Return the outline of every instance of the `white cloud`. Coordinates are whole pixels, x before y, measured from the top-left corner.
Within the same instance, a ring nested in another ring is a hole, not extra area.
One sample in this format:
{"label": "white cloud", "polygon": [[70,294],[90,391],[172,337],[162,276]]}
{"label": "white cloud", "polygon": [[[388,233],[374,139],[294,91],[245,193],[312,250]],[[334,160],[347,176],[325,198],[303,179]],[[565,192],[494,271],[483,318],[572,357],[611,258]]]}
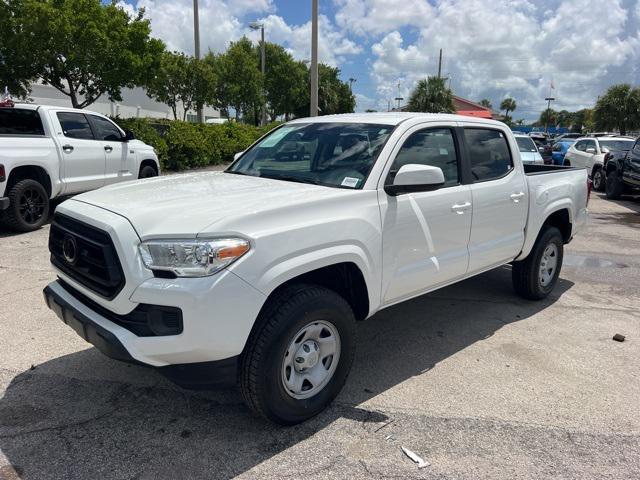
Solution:
{"label": "white cloud", "polygon": [[[444,74],[451,75],[454,92],[472,99],[489,98],[497,105],[504,96],[514,96],[519,106],[515,115],[533,119],[545,107],[544,98],[549,92],[549,83],[553,78],[556,88],[557,108],[575,109],[590,106],[608,85],[622,81],[638,81],[635,65],[638,61],[640,43],[637,32],[640,15],[640,1],[631,8],[625,8],[620,0],[573,0],[538,2],[523,0],[441,0],[432,6],[407,1],[407,11],[423,8],[426,13],[420,17],[413,12],[410,19],[404,18],[404,13],[393,13],[384,20],[381,15],[382,0],[336,0],[339,10],[335,17],[338,23],[356,34],[383,31],[371,48],[373,59],[370,74],[381,101],[397,96],[397,82],[401,82],[401,95],[406,97],[417,79],[436,73],[438,50],[444,49]],[[411,43],[405,42],[406,32],[417,32],[417,39]]]}
{"label": "white cloud", "polygon": [[427,0],[334,0],[338,10],[335,17],[337,25],[359,35],[369,35],[387,32],[402,26],[421,25],[433,15],[433,8]]}

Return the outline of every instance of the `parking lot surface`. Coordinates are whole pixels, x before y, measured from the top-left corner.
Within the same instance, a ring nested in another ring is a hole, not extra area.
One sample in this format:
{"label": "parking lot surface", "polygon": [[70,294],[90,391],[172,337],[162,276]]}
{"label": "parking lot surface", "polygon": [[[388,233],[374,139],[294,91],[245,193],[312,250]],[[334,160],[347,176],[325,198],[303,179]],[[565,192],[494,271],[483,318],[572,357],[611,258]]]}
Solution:
{"label": "parking lot surface", "polygon": [[[513,294],[508,266],[389,309],[360,324],[357,358],[344,390],[328,411],[301,425],[283,429],[251,416],[236,391],[192,392],[174,386],[152,370],[111,361],[81,339],[44,306],[41,291],[55,276],[49,265],[47,246],[48,227],[34,233],[14,235],[0,230],[0,479],[59,479],[294,478],[422,478],[431,479],[598,478],[623,479],[640,477],[640,200],[609,201],[597,195],[590,201],[591,219],[588,231],[567,246],[560,283],[549,298],[541,302],[526,302]],[[421,469],[401,452],[403,445],[431,464]],[[627,336],[623,344],[612,340],[615,332]]]}

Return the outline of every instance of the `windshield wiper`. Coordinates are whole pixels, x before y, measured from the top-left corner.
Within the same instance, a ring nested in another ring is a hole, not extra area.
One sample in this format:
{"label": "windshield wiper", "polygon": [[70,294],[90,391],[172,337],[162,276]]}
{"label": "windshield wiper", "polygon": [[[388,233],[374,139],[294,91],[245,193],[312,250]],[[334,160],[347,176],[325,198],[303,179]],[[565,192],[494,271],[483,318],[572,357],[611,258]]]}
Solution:
{"label": "windshield wiper", "polygon": [[294,182],[311,184],[318,185],[322,185],[322,183],[317,180],[311,178],[295,176],[296,175],[286,175],[288,174],[276,175],[270,174],[268,175],[261,175],[261,177]]}

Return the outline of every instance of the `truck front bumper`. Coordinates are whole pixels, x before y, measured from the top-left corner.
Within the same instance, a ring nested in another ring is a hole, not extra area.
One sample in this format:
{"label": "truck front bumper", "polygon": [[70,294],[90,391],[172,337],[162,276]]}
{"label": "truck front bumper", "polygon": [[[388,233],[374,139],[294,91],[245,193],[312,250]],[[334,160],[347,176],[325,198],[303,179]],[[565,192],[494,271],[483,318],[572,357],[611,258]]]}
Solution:
{"label": "truck front bumper", "polygon": [[0,197],[0,210],[5,210],[9,208],[10,202],[9,198],[7,197]]}
{"label": "truck front bumper", "polygon": [[[236,379],[237,362],[245,342],[235,344],[228,328],[243,323],[229,316],[219,317],[214,313],[229,312],[219,306],[223,299],[209,290],[206,298],[211,302],[194,309],[194,304],[205,303],[203,298],[181,295],[177,296],[186,304],[179,304],[183,311],[184,331],[178,335],[149,337],[141,337],[117,324],[82,301],[81,296],[76,296],[59,281],[53,281],[43,291],[46,304],[57,316],[80,336],[107,356],[121,361],[154,367],[161,373],[179,385],[189,388],[203,388],[234,383]],[[167,298],[167,286],[162,279],[154,279],[137,289],[137,295],[148,300],[159,300],[162,294]],[[229,284],[232,288],[239,287],[234,282],[242,282],[231,273]],[[235,332],[238,338],[248,336],[251,324],[246,332]],[[220,288],[222,295],[229,293]],[[230,325],[223,328],[221,324]]]}

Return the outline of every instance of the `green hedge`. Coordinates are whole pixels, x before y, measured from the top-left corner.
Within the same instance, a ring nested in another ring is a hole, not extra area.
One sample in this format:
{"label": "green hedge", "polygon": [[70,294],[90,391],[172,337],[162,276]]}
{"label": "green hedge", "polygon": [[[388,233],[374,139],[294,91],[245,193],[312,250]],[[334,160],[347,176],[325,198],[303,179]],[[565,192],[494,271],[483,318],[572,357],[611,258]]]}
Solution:
{"label": "green hedge", "polygon": [[250,145],[261,136],[279,124],[275,123],[262,127],[230,122],[223,124],[196,124],[180,121],[160,120],[136,118],[122,119],[117,117],[115,120],[121,128],[131,130],[136,138],[154,147],[158,155],[163,169],[172,170],[181,170],[231,162],[235,153],[245,150]]}

